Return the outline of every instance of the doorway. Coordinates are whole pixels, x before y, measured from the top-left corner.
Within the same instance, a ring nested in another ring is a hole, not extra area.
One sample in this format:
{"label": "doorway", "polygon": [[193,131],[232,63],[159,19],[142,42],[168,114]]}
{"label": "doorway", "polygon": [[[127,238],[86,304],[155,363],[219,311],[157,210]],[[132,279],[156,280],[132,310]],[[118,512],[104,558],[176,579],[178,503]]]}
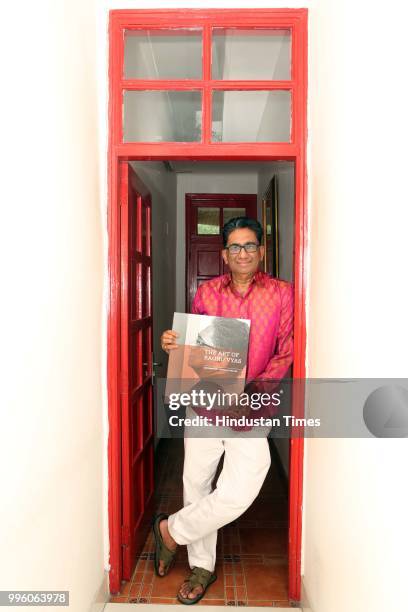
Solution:
{"label": "doorway", "polygon": [[[293,244],[295,173],[294,163],[278,161],[260,162],[132,161],[122,162],[124,175],[133,175],[131,195],[140,227],[134,243],[152,254],[152,309],[147,308],[151,300],[140,294],[136,295],[136,312],[147,315],[153,312],[153,354],[157,364],[155,368],[156,383],[153,388],[155,399],[155,477],[154,498],[148,506],[150,516],[157,511],[174,512],[182,506],[182,473],[183,449],[180,440],[170,438],[170,433],[161,427],[165,411],[157,384],[166,376],[166,355],[160,350],[161,331],[170,327],[174,311],[189,311],[184,307],[189,295],[189,285],[184,284],[189,268],[197,260],[189,249],[191,236],[204,236],[218,260],[220,249],[220,222],[232,214],[247,214],[262,221],[262,202],[272,180],[277,184],[279,196],[278,213],[280,278],[293,282]],[[265,483],[256,501],[247,512],[234,523],[220,530],[217,569],[219,580],[208,592],[208,602],[221,605],[289,606],[288,580],[289,472],[289,441],[284,439],[269,440],[273,462]],[[174,603],[174,582],[182,579],[186,570],[185,552],[181,548],[171,581],[156,578],[152,571],[153,542],[142,516],[144,508],[139,503],[132,527],[140,537],[130,563],[132,543],[129,539],[122,549],[126,582],[121,584],[121,592],[111,601],[141,603]],[[136,481],[140,501],[149,501],[142,474]],[[146,244],[150,228],[143,228],[150,216],[143,213],[143,199],[151,209],[151,247]],[[145,343],[141,343],[136,365],[150,358],[144,351]],[[139,446],[130,452],[139,466]],[[141,270],[138,277],[147,289],[146,273]],[[127,495],[122,499],[124,508],[132,508]],[[126,439],[125,457],[129,455],[130,442]],[[138,440],[143,440],[144,427],[140,426]],[[151,408],[145,401],[144,418]],[[234,187],[246,193],[231,194]],[[185,253],[180,256],[180,246],[185,243]],[[126,209],[122,195],[122,218]],[[135,418],[142,418],[136,405]],[[202,218],[197,215],[199,209],[205,214]],[[191,193],[199,188],[203,193]]]}
{"label": "doorway", "polygon": [[[294,191],[295,195],[294,252],[293,266],[295,287],[295,352],[294,377],[304,377],[305,345],[305,272],[304,268],[306,220],[305,182],[306,54],[306,10],[280,11],[273,10],[215,11],[112,11],[110,30],[111,39],[109,220],[110,300],[108,339],[109,412],[110,429],[109,444],[109,496],[111,591],[118,592],[123,573],[122,549],[124,545],[121,460],[122,454],[121,405],[124,380],[120,362],[121,352],[120,327],[121,316],[120,213],[120,163],[130,160],[149,160],[169,162],[231,162],[281,160],[293,163],[295,170]],[[288,593],[291,600],[298,601],[300,597],[301,496],[303,451],[302,439],[289,442],[289,572]],[[162,74],[160,64],[155,64],[159,74],[151,75],[148,65],[132,67],[126,49],[126,39],[139,50],[148,30],[149,48],[162,38],[184,36],[183,44],[196,45],[203,53],[191,54],[186,75]],[[226,77],[226,70],[237,70],[227,59],[233,59],[237,42],[259,41],[259,36],[268,38],[268,43],[282,39],[274,72],[262,77],[263,63],[259,74],[241,73],[241,80]],[[185,278],[169,287],[169,295],[175,292],[176,307],[185,291]],[[237,121],[249,104],[253,120],[244,125]],[[171,235],[172,227],[163,223],[160,231]],[[168,129],[168,109],[173,113],[172,130]],[[289,56],[289,72],[279,72],[286,61]],[[202,69],[197,74],[197,64],[193,57],[202,59]],[[278,108],[288,120],[276,121]],[[154,108],[154,117],[148,114]]]}

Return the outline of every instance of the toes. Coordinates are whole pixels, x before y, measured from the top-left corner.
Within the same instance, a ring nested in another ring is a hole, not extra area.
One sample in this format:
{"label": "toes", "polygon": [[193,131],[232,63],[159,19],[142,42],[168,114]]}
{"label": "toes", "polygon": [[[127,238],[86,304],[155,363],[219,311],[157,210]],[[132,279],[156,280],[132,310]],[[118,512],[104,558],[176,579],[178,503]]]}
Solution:
{"label": "toes", "polygon": [[179,590],[179,593],[181,597],[190,599],[194,599],[195,597],[203,592],[203,587],[199,585],[191,589],[188,582],[182,584]]}
{"label": "toes", "polygon": [[190,599],[194,599],[195,597],[203,592],[203,588],[201,586],[197,586],[189,592],[188,597]]}
{"label": "toes", "polygon": [[161,533],[161,535],[166,534],[166,530],[165,527],[167,527],[167,519],[162,519],[159,523],[159,529]]}
{"label": "toes", "polygon": [[186,582],[182,584],[180,588],[180,595],[184,598],[185,598],[189,596],[190,590],[189,584],[190,583]]}

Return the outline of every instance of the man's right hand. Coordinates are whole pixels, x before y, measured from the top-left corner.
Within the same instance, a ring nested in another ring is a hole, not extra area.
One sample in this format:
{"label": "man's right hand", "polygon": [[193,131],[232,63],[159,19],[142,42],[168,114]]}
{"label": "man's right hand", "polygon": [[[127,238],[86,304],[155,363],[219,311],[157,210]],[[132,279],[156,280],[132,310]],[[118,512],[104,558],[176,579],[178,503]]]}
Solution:
{"label": "man's right hand", "polygon": [[179,345],[176,342],[176,337],[177,339],[180,335],[176,332],[172,330],[168,330],[164,331],[161,337],[161,345],[163,350],[167,353],[168,353],[172,350],[178,348]]}

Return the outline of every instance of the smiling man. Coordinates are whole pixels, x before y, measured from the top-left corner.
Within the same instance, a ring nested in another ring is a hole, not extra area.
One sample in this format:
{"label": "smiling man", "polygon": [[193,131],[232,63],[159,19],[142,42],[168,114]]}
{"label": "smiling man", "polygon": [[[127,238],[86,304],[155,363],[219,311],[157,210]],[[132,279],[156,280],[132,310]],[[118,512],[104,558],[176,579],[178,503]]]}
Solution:
{"label": "smiling man", "polygon": [[[231,430],[226,436],[215,438],[184,437],[185,452],[183,478],[184,492],[184,508],[169,516],[160,513],[155,519],[153,528],[156,543],[155,566],[157,575],[163,576],[168,573],[178,545],[187,545],[189,563],[192,573],[179,589],[177,596],[182,603],[191,604],[200,600],[208,587],[216,578],[215,572],[217,530],[236,519],[247,510],[257,496],[270,466],[270,454],[266,436],[245,437]],[[246,381],[248,390],[260,389],[269,381],[277,382],[284,377],[293,360],[293,293],[291,284],[271,277],[258,269],[264,255],[262,240],[262,228],[258,221],[245,217],[238,217],[230,220],[223,228],[223,244],[222,257],[230,269],[229,273],[205,282],[199,287],[192,306],[192,313],[251,320]],[[162,348],[167,352],[178,348],[176,331],[168,330],[161,335]],[[224,464],[214,492],[211,486],[220,458],[225,451]]]}

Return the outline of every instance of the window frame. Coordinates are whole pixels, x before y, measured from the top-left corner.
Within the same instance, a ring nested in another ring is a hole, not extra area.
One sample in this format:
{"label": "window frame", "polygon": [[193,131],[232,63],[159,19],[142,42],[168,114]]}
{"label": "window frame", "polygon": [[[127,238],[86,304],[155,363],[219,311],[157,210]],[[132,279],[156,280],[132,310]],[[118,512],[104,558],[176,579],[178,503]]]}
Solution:
{"label": "window frame", "polygon": [[[290,10],[257,10],[225,11],[221,10],[159,11],[111,11],[110,32],[111,43],[110,70],[110,114],[112,122],[112,143],[120,155],[135,154],[142,149],[145,155],[147,145],[152,154],[169,153],[174,157],[182,149],[190,154],[195,151],[213,156],[232,153],[237,145],[246,147],[248,153],[254,150],[250,148],[256,144],[258,153],[277,154],[286,159],[293,158],[303,142],[305,120],[302,111],[305,105],[305,68],[304,55],[306,30],[305,26],[304,9]],[[211,142],[212,120],[212,94],[213,90],[223,90],[264,91],[283,90],[291,92],[291,133],[289,142]],[[229,28],[245,30],[267,29],[290,30],[292,43],[291,56],[291,80],[216,80],[211,78],[211,61],[212,45],[211,32],[213,28]],[[123,98],[125,91],[165,90],[182,91],[194,90],[202,92],[201,110],[203,119],[201,141],[193,142],[123,142]],[[177,29],[202,29],[202,79],[124,79],[124,56],[125,30],[168,30]]]}

